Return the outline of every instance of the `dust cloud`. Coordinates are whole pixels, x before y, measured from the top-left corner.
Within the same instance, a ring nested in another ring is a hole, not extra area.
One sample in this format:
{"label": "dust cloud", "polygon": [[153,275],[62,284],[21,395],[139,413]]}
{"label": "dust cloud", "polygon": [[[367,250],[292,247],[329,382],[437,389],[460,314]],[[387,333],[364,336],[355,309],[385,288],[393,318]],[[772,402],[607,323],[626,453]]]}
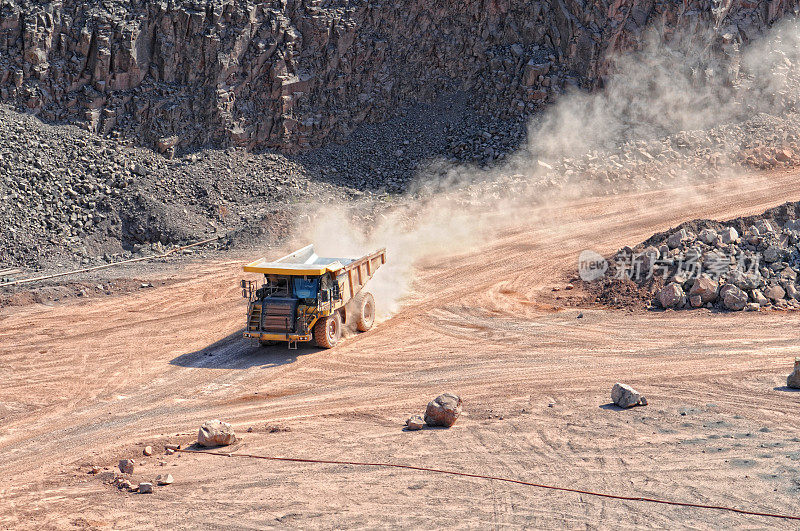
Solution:
{"label": "dust cloud", "polygon": [[[409,194],[390,207],[381,206],[373,219],[362,214],[366,205],[360,204],[322,208],[310,216],[311,232],[306,229],[320,254],[328,256],[356,256],[386,246],[388,260],[368,286],[376,297],[380,317],[385,318],[397,311],[412,292],[415,266],[479,248],[505,229],[526,224],[551,225],[556,230],[557,220],[534,214],[536,206],[604,194],[597,182],[577,181],[567,187],[548,187],[548,161],[582,156],[594,149],[613,154],[627,143],[662,138],[684,131],[707,130],[726,123],[739,122],[760,113],[781,113],[799,102],[797,66],[800,62],[800,31],[797,20],[789,20],[741,51],[730,35],[712,31],[667,39],[655,29],[643,38],[642,49],[615,58],[602,90],[591,93],[575,91],[565,95],[529,124],[528,144],[501,164],[483,169],[468,165],[420,172]],[[691,201],[695,185],[703,181],[703,175],[682,175],[665,184],[675,188],[675,201]],[[737,150],[739,145],[719,146],[722,150]]]}

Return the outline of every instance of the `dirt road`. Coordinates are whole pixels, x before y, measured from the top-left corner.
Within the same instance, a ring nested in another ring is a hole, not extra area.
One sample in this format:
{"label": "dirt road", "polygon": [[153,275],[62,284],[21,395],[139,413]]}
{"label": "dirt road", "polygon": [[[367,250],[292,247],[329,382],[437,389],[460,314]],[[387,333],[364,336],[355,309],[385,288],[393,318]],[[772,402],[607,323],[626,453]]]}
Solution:
{"label": "dirt road", "polygon": [[[503,232],[491,245],[446,259],[419,264],[412,303],[388,321],[330,351],[254,347],[240,337],[244,308],[237,286],[241,262],[220,262],[187,271],[168,286],[126,296],[0,310],[0,527],[305,527],[618,527],[789,527],[789,522],[717,512],[602,499],[506,484],[408,471],[334,465],[306,465],[195,455],[162,455],[160,443],[193,441],[201,421],[219,417],[232,423],[243,439],[237,450],[253,454],[392,462],[452,469],[627,495],[637,495],[800,515],[800,395],[782,388],[800,342],[800,315],[776,313],[718,315],[706,312],[635,313],[594,309],[559,308],[551,293],[574,273],[579,252],[587,247],[605,254],[689,219],[701,217],[724,219],[757,212],[800,197],[800,174],[785,173],[734,179],[725,184],[589,199],[537,209],[530,218],[538,221]],[[404,420],[445,389],[462,395],[466,413],[451,430],[400,431]],[[118,459],[137,459],[136,480],[152,480],[156,474],[170,472],[177,481],[151,495],[125,494],[108,484]],[[627,381],[646,395],[651,405],[621,412],[607,406],[614,381]],[[140,455],[146,443],[159,449],[152,458]],[[85,473],[92,464],[109,467],[97,476]]]}

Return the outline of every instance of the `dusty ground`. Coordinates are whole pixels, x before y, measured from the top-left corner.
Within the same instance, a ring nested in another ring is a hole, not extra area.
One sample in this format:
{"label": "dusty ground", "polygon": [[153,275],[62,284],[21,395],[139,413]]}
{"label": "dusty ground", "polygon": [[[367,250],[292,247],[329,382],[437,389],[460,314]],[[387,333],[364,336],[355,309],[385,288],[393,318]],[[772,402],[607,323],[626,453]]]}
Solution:
{"label": "dusty ground", "polygon": [[[728,184],[588,199],[532,212],[536,222],[499,235],[492,245],[444,260],[421,263],[410,303],[392,319],[330,351],[259,349],[240,338],[244,307],[237,285],[240,261],[210,263],[183,273],[175,282],[126,295],[73,300],[51,307],[38,304],[0,309],[0,527],[169,527],[305,528],[472,527],[790,527],[790,522],[720,512],[609,500],[505,484],[407,471],[345,466],[291,464],[200,455],[162,455],[163,442],[191,443],[202,420],[219,417],[231,422],[243,438],[237,450],[254,454],[392,462],[431,466],[628,495],[639,495],[800,515],[800,435],[798,395],[782,387],[798,349],[799,314],[739,314],[630,312],[601,309],[561,309],[551,290],[572,276],[579,252],[588,246],[603,254],[694,217],[727,218],[754,213],[800,196],[800,174],[783,173],[735,179]],[[453,429],[403,433],[402,422],[444,389],[464,398],[465,413]],[[122,493],[108,483],[118,458],[137,458],[136,480],[149,480],[168,470],[177,481],[151,495]],[[613,382],[627,381],[648,396],[650,406],[622,411],[607,406]],[[154,457],[140,456],[145,443],[158,447]],[[94,464],[109,468],[95,477],[85,472]],[[288,426],[292,430],[272,432],[268,426]],[[498,258],[483,261],[481,251]]]}

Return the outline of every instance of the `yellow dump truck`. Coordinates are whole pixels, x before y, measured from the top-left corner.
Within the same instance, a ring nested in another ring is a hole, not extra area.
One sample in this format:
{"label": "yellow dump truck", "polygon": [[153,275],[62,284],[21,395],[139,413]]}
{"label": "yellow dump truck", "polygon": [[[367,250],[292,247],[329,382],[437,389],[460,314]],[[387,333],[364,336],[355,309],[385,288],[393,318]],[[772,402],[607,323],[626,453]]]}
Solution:
{"label": "yellow dump truck", "polygon": [[362,288],[386,259],[385,248],[358,258],[328,258],[317,256],[312,244],[274,261],[262,258],[244,266],[244,272],[264,274],[263,282],[245,280],[241,282],[243,297],[249,300],[244,337],[259,340],[262,346],[287,341],[289,348],[296,348],[298,342],[314,340],[319,347],[332,348],[341,339],[343,326],[351,321],[359,331],[366,331],[372,327],[375,316],[374,296]]}

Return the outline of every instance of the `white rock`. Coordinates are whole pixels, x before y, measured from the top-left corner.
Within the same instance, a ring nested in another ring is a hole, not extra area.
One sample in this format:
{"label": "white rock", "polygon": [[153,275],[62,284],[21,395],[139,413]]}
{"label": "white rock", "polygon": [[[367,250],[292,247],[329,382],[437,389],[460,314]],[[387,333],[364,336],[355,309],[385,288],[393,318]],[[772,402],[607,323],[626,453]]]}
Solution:
{"label": "white rock", "polygon": [[726,244],[735,243],[740,238],[737,230],[731,227],[727,227],[721,231],[719,235],[722,243]]}
{"label": "white rock", "polygon": [[424,427],[425,421],[421,415],[412,415],[406,422],[406,426],[409,431],[413,431],[420,430]]}
{"label": "white rock", "polygon": [[712,245],[715,243],[718,236],[717,232],[713,229],[707,228],[700,231],[699,237],[704,243],[708,245]]}
{"label": "white rock", "polygon": [[627,408],[639,405],[646,405],[647,403],[643,396],[637,391],[628,385],[619,383],[615,383],[611,392],[611,398],[614,404],[622,408]]}
{"label": "white rock", "polygon": [[220,420],[211,420],[205,422],[200,428],[198,435],[198,444],[205,447],[222,446],[226,446],[232,444],[235,440],[235,434],[231,425]]}

